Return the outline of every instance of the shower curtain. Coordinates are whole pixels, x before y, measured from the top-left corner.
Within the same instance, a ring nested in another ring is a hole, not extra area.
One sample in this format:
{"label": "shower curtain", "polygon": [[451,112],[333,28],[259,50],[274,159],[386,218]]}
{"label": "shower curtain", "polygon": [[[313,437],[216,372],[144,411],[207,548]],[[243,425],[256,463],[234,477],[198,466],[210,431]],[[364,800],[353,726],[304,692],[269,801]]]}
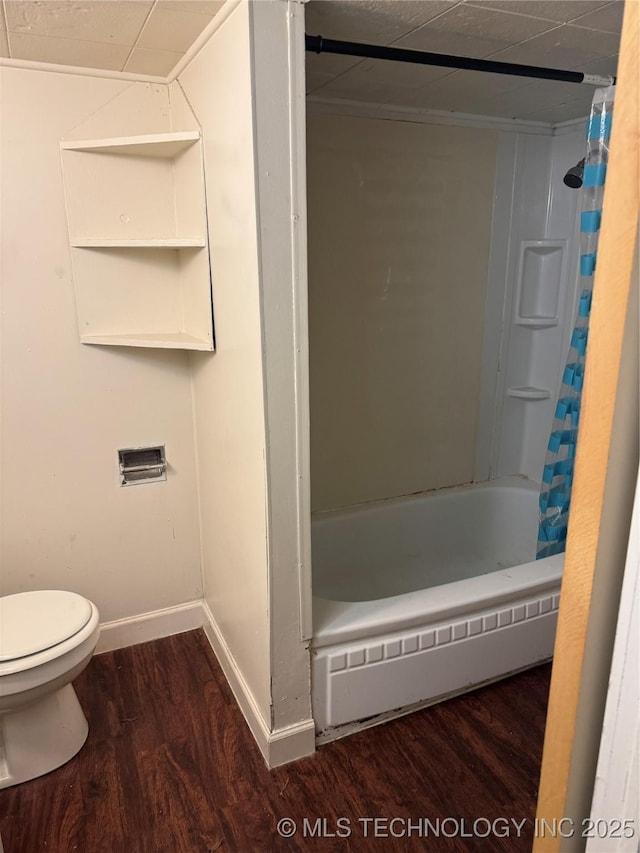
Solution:
{"label": "shower curtain", "polygon": [[580,295],[576,321],[571,340],[569,356],[564,371],[543,471],[539,503],[539,517],[537,559],[565,551],[583,382],[594,274],[608,156],[615,86],[609,86],[595,92],[587,128],[587,146],[581,195],[580,236]]}

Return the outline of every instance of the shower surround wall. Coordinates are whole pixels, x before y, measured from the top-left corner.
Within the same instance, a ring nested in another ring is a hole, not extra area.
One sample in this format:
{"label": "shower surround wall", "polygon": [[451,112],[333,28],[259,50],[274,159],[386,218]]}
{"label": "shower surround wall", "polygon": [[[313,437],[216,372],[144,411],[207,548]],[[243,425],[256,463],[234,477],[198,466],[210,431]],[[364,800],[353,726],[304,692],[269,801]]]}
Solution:
{"label": "shower surround wall", "polygon": [[560,556],[535,562],[538,487],[575,296],[576,201],[560,180],[582,151],[583,126],[559,128],[471,117],[420,115],[381,107],[375,119],[359,104],[358,116],[330,113],[350,106],[323,104],[309,123],[312,478],[316,511],[313,523],[314,586],[313,705],[318,738],[327,741],[547,660],[552,656],[563,562]]}
{"label": "shower surround wall", "polygon": [[[561,182],[565,170],[581,156],[584,134],[582,122],[555,129],[531,123],[445,117],[424,122],[418,114],[397,110],[384,120],[362,105],[350,116],[351,106],[309,101],[308,140],[312,508],[318,511],[516,474],[539,480],[575,300],[577,253],[576,195]],[[526,315],[557,297],[556,317],[539,322]]]}
{"label": "shower surround wall", "polygon": [[552,135],[502,134],[497,179],[484,345],[482,406],[476,456],[475,481],[520,474],[539,483],[574,319],[577,296],[579,243],[578,191],[567,187],[562,179],[567,169],[585,154],[585,122],[579,121],[555,128]]}
{"label": "shower surround wall", "polygon": [[[491,130],[311,114],[308,120],[309,247],[311,429],[313,510],[321,510],[467,482],[472,479],[482,350],[482,317],[486,295],[497,134]],[[450,249],[459,240],[459,251]]]}

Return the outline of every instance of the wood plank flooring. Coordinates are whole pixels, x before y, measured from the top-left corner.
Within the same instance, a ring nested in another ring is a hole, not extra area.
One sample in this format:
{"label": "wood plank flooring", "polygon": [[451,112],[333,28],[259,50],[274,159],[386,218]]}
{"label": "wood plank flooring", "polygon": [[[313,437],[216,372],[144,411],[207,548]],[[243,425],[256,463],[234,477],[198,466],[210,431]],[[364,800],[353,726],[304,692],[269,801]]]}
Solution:
{"label": "wood plank flooring", "polygon": [[[87,744],[73,760],[50,775],[0,792],[0,831],[6,853],[186,853],[294,851],[400,851],[522,853],[531,849],[550,669],[547,665],[323,747],[313,757],[270,771],[265,766],[203,632],[196,631],[95,657],[74,684],[91,726]],[[299,830],[289,839],[276,832],[279,819],[292,817]],[[519,832],[511,820],[527,823]]]}

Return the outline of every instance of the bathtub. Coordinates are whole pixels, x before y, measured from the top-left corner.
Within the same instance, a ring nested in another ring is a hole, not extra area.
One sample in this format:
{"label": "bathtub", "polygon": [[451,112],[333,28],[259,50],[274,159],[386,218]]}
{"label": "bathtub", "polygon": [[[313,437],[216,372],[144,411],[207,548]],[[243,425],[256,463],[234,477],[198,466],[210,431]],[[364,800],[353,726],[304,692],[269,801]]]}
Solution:
{"label": "bathtub", "polygon": [[313,711],[319,743],[457,694],[549,659],[552,655],[564,554],[536,561],[538,486],[522,478],[515,477],[316,514],[312,518],[312,553],[314,581],[312,663]]}

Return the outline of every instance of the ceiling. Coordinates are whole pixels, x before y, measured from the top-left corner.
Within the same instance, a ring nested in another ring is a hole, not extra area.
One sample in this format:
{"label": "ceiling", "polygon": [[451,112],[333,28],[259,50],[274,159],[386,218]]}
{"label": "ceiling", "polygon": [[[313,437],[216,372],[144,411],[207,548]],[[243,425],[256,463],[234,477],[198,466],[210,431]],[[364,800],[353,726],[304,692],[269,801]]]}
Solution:
{"label": "ceiling", "polygon": [[[311,0],[307,7],[306,27],[307,33],[337,39],[368,42],[420,50],[593,73],[615,75],[623,8],[622,0],[442,0],[386,0]],[[588,115],[593,86],[392,62],[384,60],[366,60],[336,55],[307,53],[307,93],[318,97],[356,100],[418,108],[525,119],[553,123]]]}
{"label": "ceiling", "polygon": [[3,0],[0,15],[0,56],[18,59],[137,73],[155,76],[167,76],[223,4],[223,0]]}
{"label": "ceiling", "polygon": [[[383,0],[311,0],[306,6],[306,32],[330,38],[399,46],[421,50],[605,74],[615,74],[624,0]],[[0,0],[0,56],[29,60],[166,77],[221,7],[224,0]],[[589,86],[375,60],[368,60],[325,54],[307,54],[307,92],[315,97],[355,100],[417,108],[471,113],[555,123],[587,114],[593,88]]]}

